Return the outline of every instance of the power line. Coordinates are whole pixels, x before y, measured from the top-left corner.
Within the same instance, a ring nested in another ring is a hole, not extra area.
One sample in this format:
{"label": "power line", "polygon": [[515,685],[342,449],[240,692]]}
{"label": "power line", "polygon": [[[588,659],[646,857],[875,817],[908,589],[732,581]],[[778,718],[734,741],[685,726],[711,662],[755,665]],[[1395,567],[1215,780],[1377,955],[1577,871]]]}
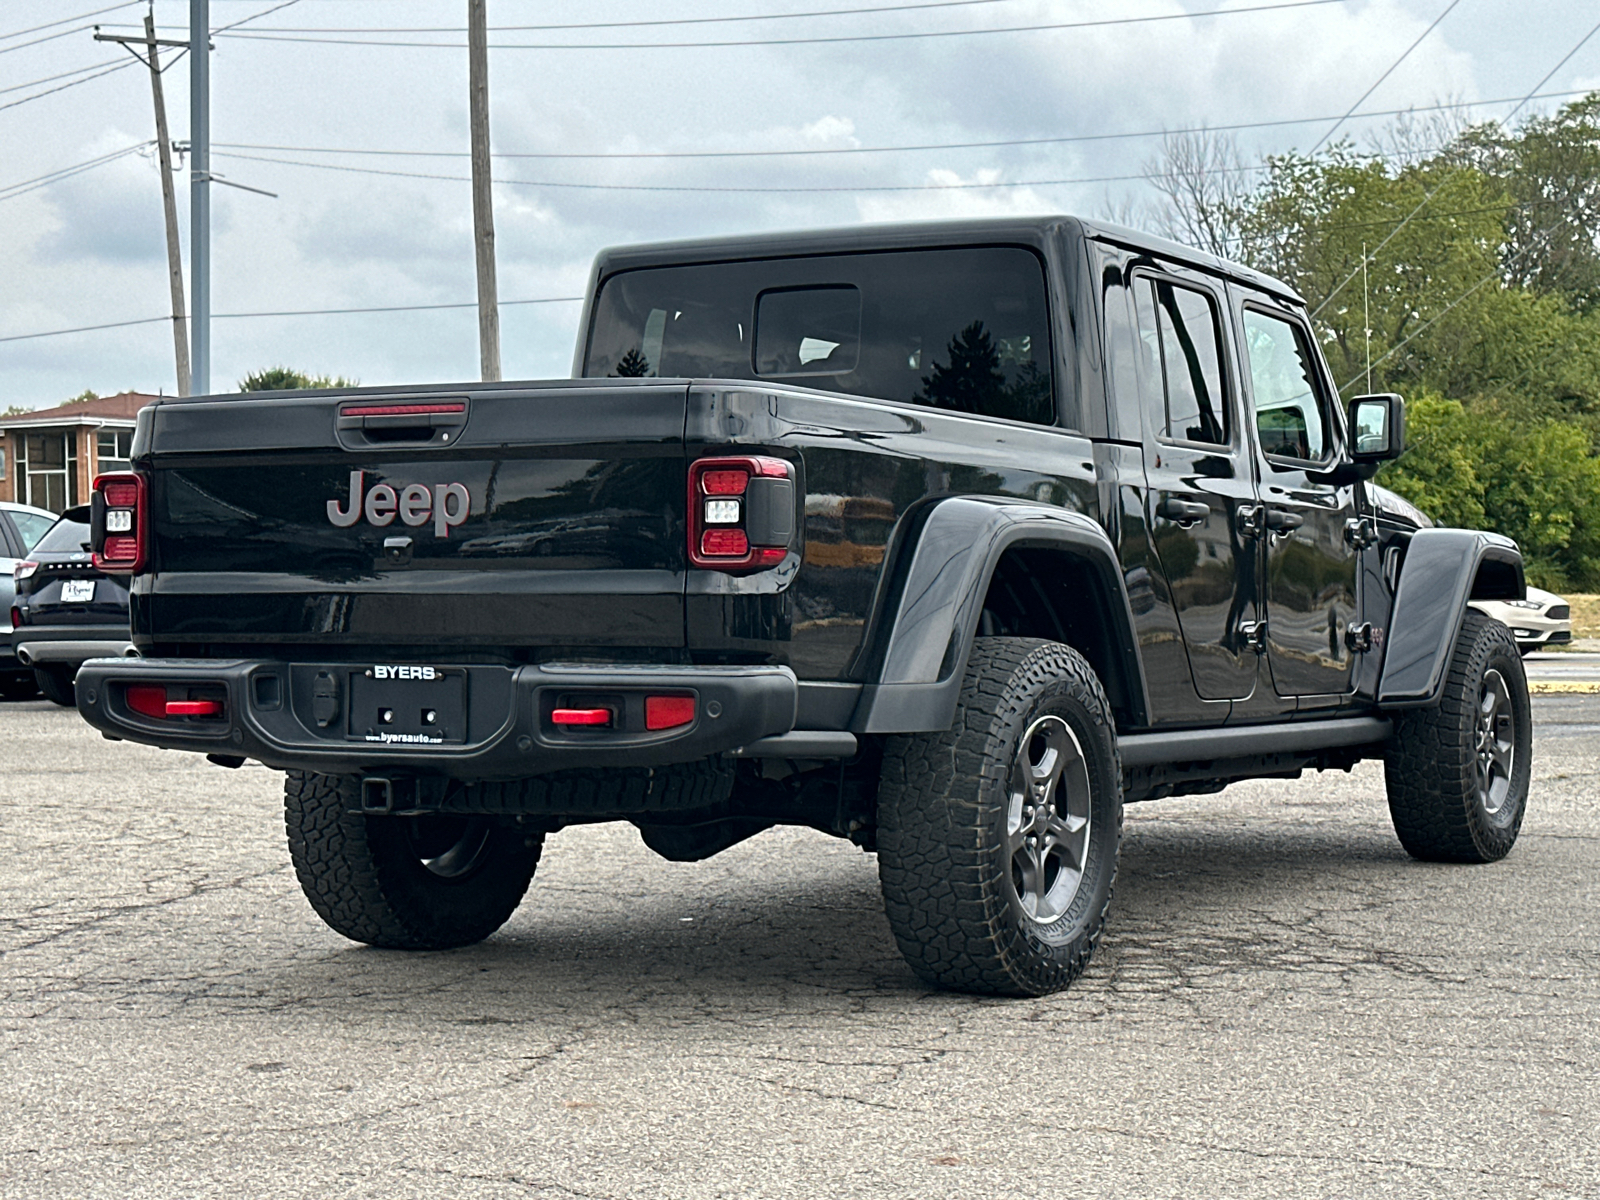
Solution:
{"label": "power line", "polygon": [[[476,301],[460,303],[319,309],[226,313],[213,313],[213,319],[239,319],[405,312],[476,308]],[[28,340],[167,322],[171,320],[170,316],[160,316],[18,335],[0,336],[0,343]],[[586,298],[581,296],[568,297],[551,297],[500,301],[500,305],[530,305],[580,302]]]}
{"label": "power line", "polygon": [[[490,32],[548,32],[582,30],[739,23],[848,16],[987,5],[1014,2],[1014,0],[931,0],[931,2],[884,5],[868,7],[767,14],[623,21],[490,26]],[[385,34],[466,33],[464,26],[435,27],[374,27],[260,27],[260,32],[287,33],[380,33]]]}
{"label": "power line", "polygon": [[[1133,25],[1342,4],[1349,0],[1289,0],[1246,7],[1069,22],[990,28],[815,37],[689,42],[555,43],[499,43],[489,48],[496,50],[530,49],[535,50],[648,50],[830,44],[914,40]],[[465,49],[465,43],[402,41],[267,34],[248,32],[222,34],[226,37],[247,40],[418,48]]]}
{"label": "power line", "polygon": [[1313,155],[1325,144],[1350,116],[1403,62],[1454,8],[1459,4],[1460,0],[1450,0],[1450,2],[1428,26],[1361,96],[1351,107],[1349,111],[1342,117],[1318,140],[1309,153]]}
{"label": "power line", "polygon": [[12,92],[82,74],[115,64],[120,63],[121,59],[109,59],[98,63],[23,83],[0,88],[0,94]]}
{"label": "power line", "polygon": [[[1109,176],[948,184],[770,187],[626,184],[562,182],[500,178],[495,181],[504,185],[579,190],[751,194],[795,194],[972,190],[1084,184],[1144,180],[1143,173]],[[470,182],[470,176],[388,170],[220,151],[215,154],[220,157],[358,174],[455,182]],[[1221,169],[1233,172],[1267,170],[1262,164]]]}
{"label": "power line", "polygon": [[95,74],[86,76],[28,96],[0,105],[0,111],[19,106],[33,101],[103,77],[135,65],[131,60],[110,67]]}
{"label": "power line", "polygon": [[[1600,22],[1596,23],[1546,74],[1517,105],[1512,114],[1520,110],[1554,75],[1564,65],[1600,30]],[[1417,205],[1372,251],[1373,257],[1379,252],[1430,202],[1433,197],[1450,180],[1447,176],[1432,189],[1426,193]],[[1313,320],[1361,271],[1363,267],[1359,266],[1345,277],[1322,301],[1310,315]],[[1364,257],[1363,266],[1371,259]]]}
{"label": "power line", "polygon": [[15,184],[0,186],[0,201],[7,200],[44,186],[104,165],[144,149],[155,143],[147,141],[130,146]]}
{"label": "power line", "polygon": [[[1173,135],[1226,132],[1319,123],[1333,119],[1330,115],[1168,129],[1048,137],[893,146],[812,148],[777,150],[642,152],[497,152],[493,158],[509,160],[648,160],[799,157],[899,153],[1002,148],[1150,138]],[[467,151],[390,150],[241,143],[213,143],[214,147],[245,150],[389,157],[469,158]],[[1361,119],[1453,110],[1513,102],[1517,97],[1460,102],[1346,114],[1345,119]],[[1558,99],[1592,94],[1595,89],[1578,89],[1569,91],[1542,93],[1527,99]]]}
{"label": "power line", "polygon": [[121,2],[102,8],[83,13],[0,35],[0,41],[37,32],[60,25],[78,21],[142,3],[144,0],[121,0]]}

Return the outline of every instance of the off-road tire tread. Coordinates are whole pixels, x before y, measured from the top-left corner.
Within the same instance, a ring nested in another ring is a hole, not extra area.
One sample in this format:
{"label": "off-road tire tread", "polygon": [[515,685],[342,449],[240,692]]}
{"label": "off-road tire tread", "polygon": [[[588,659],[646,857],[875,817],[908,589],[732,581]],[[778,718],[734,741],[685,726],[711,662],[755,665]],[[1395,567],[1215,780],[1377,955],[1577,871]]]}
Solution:
{"label": "off-road tire tread", "polygon": [[543,835],[509,827],[496,831],[495,859],[475,878],[451,887],[449,910],[444,913],[418,901],[414,876],[408,884],[407,864],[372,833],[375,821],[397,821],[405,818],[367,816],[351,810],[360,807],[356,778],[290,771],[285,782],[285,822],[291,856],[302,889],[313,908],[329,927],[351,940],[391,949],[436,950],[477,943],[492,934],[511,916],[525,894],[541,855]]}
{"label": "off-road tire tread", "polygon": [[1520,688],[1525,705],[1528,690],[1517,646],[1507,626],[1470,608],[1464,618],[1438,705],[1402,711],[1395,716],[1391,743],[1385,757],[1386,794],[1396,835],[1409,854],[1422,861],[1457,863],[1488,863],[1505,857],[1516,841],[1525,812],[1531,751],[1531,724],[1517,732],[1521,739],[1512,790],[1520,792],[1513,820],[1505,829],[1488,825],[1478,804],[1474,735],[1480,681],[1496,649],[1502,649],[1513,669],[1502,672],[1513,689]]}
{"label": "off-road tire tread", "polygon": [[1004,885],[991,868],[995,824],[981,803],[973,803],[980,775],[1004,787],[1004,766],[995,767],[995,745],[1008,721],[1031,705],[1038,689],[1060,684],[1088,710],[1111,757],[1110,786],[1119,790],[1115,824],[1116,846],[1122,833],[1121,772],[1109,702],[1091,666],[1077,651],[1059,642],[992,636],[975,640],[951,730],[889,738],[879,792],[878,861],[887,914],[902,954],[921,979],[941,988],[998,995],[1041,995],[1066,987],[1085,969],[1104,932],[1115,876],[1115,848],[1106,892],[1083,937],[1059,954],[1026,937],[1011,914]]}

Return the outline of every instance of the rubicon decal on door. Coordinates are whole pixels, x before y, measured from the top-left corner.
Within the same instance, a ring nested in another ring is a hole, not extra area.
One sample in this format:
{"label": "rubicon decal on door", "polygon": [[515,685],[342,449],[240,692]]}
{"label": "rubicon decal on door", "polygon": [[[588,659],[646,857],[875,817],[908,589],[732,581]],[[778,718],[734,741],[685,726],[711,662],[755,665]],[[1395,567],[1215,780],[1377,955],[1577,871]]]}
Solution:
{"label": "rubicon decal on door", "polygon": [[341,528],[351,527],[364,516],[367,523],[376,527],[388,526],[398,516],[403,525],[420,528],[432,521],[435,538],[448,538],[450,528],[462,524],[470,514],[470,494],[463,484],[456,482],[428,486],[415,483],[397,488],[386,483],[378,483],[364,491],[364,471],[350,471],[348,498],[343,505],[337,500],[328,500],[326,509],[330,523]]}

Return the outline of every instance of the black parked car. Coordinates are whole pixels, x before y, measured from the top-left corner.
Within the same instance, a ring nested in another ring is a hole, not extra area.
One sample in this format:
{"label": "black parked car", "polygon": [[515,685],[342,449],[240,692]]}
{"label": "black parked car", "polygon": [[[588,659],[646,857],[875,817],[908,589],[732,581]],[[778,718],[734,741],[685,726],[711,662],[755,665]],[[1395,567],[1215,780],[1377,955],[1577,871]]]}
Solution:
{"label": "black parked car", "polygon": [[0,695],[8,699],[25,699],[33,696],[37,691],[32,671],[21,666],[12,652],[9,618],[14,596],[14,571],[57,518],[53,512],[24,504],[0,501]]}
{"label": "black parked car", "polygon": [[32,548],[28,559],[18,564],[15,573],[16,596],[11,610],[12,650],[20,664],[32,668],[39,688],[47,698],[63,706],[75,705],[74,678],[81,663],[92,658],[132,654],[129,632],[129,602],[126,578],[105,575],[94,567],[89,546],[88,505],[68,509]]}

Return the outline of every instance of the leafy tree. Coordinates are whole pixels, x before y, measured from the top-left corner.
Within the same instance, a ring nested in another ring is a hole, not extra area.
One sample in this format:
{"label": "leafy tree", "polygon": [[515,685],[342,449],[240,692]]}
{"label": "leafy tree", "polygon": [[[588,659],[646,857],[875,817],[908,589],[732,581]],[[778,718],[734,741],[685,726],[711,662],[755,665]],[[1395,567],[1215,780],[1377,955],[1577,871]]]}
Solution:
{"label": "leafy tree", "polygon": [[930,375],[922,378],[923,387],[913,399],[917,402],[958,412],[975,413],[994,409],[995,401],[1004,393],[1006,378],[1000,367],[999,351],[980,319],[970,324],[951,339],[948,348],[948,364],[934,362]]}
{"label": "leafy tree", "polygon": [[92,390],[86,389],[81,393],[68,399],[62,403],[67,405],[87,402],[101,398],[100,396]]}
{"label": "leafy tree", "polygon": [[242,392],[339,388],[358,386],[359,381],[341,376],[309,376],[297,370],[280,365],[249,374],[238,383],[238,390]]}

